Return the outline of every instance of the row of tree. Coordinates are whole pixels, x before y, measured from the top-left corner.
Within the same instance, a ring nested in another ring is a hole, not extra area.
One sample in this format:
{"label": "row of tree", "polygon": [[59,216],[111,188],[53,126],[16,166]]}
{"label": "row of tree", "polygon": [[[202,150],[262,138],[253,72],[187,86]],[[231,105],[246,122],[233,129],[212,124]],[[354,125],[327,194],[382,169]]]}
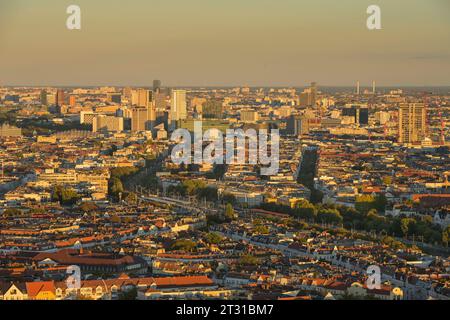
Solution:
{"label": "row of tree", "polygon": [[450,233],[450,227],[443,228],[433,223],[431,216],[417,217],[413,218],[384,216],[372,206],[378,207],[384,200],[382,199],[376,199],[373,201],[364,201],[364,205],[354,208],[338,205],[331,205],[321,204],[315,205],[306,200],[299,201],[295,208],[270,203],[262,204],[261,209],[288,214],[295,218],[314,223],[325,223],[343,227],[347,230],[357,230],[369,232],[375,232],[378,234],[391,235],[396,237],[411,238],[421,241],[434,244],[439,243],[444,245],[448,245]]}

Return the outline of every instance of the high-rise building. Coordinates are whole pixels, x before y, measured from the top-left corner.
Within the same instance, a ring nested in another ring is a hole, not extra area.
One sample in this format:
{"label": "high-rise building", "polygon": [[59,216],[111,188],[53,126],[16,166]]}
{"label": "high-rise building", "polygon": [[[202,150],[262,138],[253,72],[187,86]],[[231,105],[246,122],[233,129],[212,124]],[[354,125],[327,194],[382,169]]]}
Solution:
{"label": "high-rise building", "polygon": [[139,89],[135,90],[132,90],[131,95],[131,103],[133,106],[144,107],[149,107],[151,102],[152,102],[152,92],[148,90],[144,89]]}
{"label": "high-rise building", "polygon": [[156,111],[157,112],[164,112],[166,109],[166,95],[163,93],[159,92],[155,92],[154,95],[154,103]]}
{"label": "high-rise building", "polygon": [[153,100],[153,92],[145,89],[140,89],[136,90],[132,90],[131,95],[131,101],[133,106],[135,106],[132,112],[132,131],[140,131],[151,130],[155,124],[156,118],[155,102]]}
{"label": "high-rise building", "polygon": [[131,130],[134,132],[146,131],[150,129],[150,121],[149,108],[136,107],[131,110]]}
{"label": "high-rise building", "polygon": [[407,144],[414,143],[422,142],[426,135],[426,111],[425,107],[423,103],[402,103],[399,108],[398,115],[398,142]]}
{"label": "high-rise building", "polygon": [[369,116],[369,112],[367,107],[362,107],[358,105],[357,105],[346,108],[345,107],[342,111],[342,116],[345,120],[345,117],[351,119],[344,122],[348,124],[351,123],[362,125],[366,125],[368,124]]}
{"label": "high-rise building", "polygon": [[317,84],[314,82],[312,82],[310,87],[305,89],[299,96],[299,102],[300,106],[314,107],[316,105],[317,97]]}
{"label": "high-rise building", "polygon": [[56,105],[56,95],[54,94],[47,94],[47,105],[52,106]]}
{"label": "high-rise building", "polygon": [[69,104],[72,108],[73,107],[76,105],[76,97],[74,95],[70,95],[69,100]]}
{"label": "high-rise building", "polygon": [[41,89],[40,96],[40,103],[45,106],[48,102],[47,97],[47,92],[44,88],[42,91]]}
{"label": "high-rise building", "polygon": [[173,122],[187,119],[187,110],[186,95],[186,91],[184,90],[172,90],[171,99],[171,121]]}
{"label": "high-rise building", "polygon": [[368,125],[369,121],[369,112],[368,108],[358,108],[357,111],[356,119],[357,119],[359,125]]}
{"label": "high-rise building", "polygon": [[65,95],[64,90],[60,89],[58,89],[56,95],[56,103],[59,108],[65,104]]}
{"label": "high-rise building", "polygon": [[309,119],[304,116],[300,116],[292,115],[287,119],[286,132],[286,134],[291,135],[299,136],[310,133],[309,132],[309,128],[308,121]]}
{"label": "high-rise building", "polygon": [[96,115],[93,120],[92,130],[93,132],[104,131],[120,132],[124,130],[124,118],[120,117],[111,116],[105,115]]}
{"label": "high-rise building", "polygon": [[161,86],[162,84],[160,80],[154,80],[153,83],[153,90],[155,93],[159,93],[161,89]]}

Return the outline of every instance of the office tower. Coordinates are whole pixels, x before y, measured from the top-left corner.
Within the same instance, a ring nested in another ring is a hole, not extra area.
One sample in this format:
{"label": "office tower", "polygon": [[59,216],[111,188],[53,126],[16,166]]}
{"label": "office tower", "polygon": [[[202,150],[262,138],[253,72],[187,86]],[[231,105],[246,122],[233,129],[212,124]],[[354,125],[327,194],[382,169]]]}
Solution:
{"label": "office tower", "polygon": [[59,107],[63,106],[65,103],[65,97],[64,90],[60,89],[58,89],[56,95],[56,105]]}
{"label": "office tower", "polygon": [[54,94],[47,94],[47,105],[52,106],[56,105],[56,95]]}
{"label": "office tower", "polygon": [[154,95],[154,103],[156,111],[157,112],[162,112],[166,110],[166,95],[163,93],[159,92],[155,92]]}
{"label": "office tower", "polygon": [[135,90],[132,90],[131,95],[131,103],[133,106],[144,107],[149,107],[149,106],[152,101],[152,94],[149,90],[143,89],[139,89]]}
{"label": "office tower", "polygon": [[171,99],[171,121],[173,122],[186,119],[188,117],[187,116],[186,90],[172,90]]}
{"label": "office tower", "polygon": [[306,116],[301,116],[291,115],[287,120],[286,130],[286,134],[291,135],[299,136],[307,134],[309,134],[309,120]]}
{"label": "office tower", "polygon": [[426,111],[425,107],[423,103],[402,103],[399,108],[398,115],[398,142],[408,144],[421,142],[425,138],[426,134]]}
{"label": "office tower", "polygon": [[149,110],[150,109],[146,108],[137,107],[132,109],[131,114],[131,130],[134,132],[147,131],[149,128]]}
{"label": "office tower", "polygon": [[103,115],[96,115],[93,120],[92,131],[94,132],[105,131],[120,132],[124,130],[124,118],[120,117],[111,116]]}
{"label": "office tower", "polygon": [[74,95],[70,95],[69,100],[69,104],[72,108],[73,107],[76,105],[76,97]]}
{"label": "office tower", "polygon": [[[153,100],[153,92],[145,89],[139,89],[137,90],[132,90],[131,95],[131,104],[137,108],[133,108],[132,117],[132,131],[140,131],[151,130],[155,123],[156,119],[156,115],[155,104]],[[133,118],[135,119],[133,122]]]}
{"label": "office tower", "polygon": [[349,124],[353,124],[366,125],[368,124],[369,116],[369,112],[367,107],[363,107],[356,105],[357,106],[352,106],[348,108],[344,108],[342,111],[342,116],[344,120],[344,123]]}
{"label": "office tower", "polygon": [[161,89],[161,81],[159,80],[154,80],[153,83],[153,90],[155,93],[159,93]]}
{"label": "office tower", "polygon": [[356,120],[359,125],[368,125],[369,119],[369,113],[368,108],[358,107],[357,109],[356,116]]}
{"label": "office tower", "polygon": [[305,89],[304,90],[299,96],[299,102],[300,106],[308,107],[312,107],[316,105],[317,97],[317,86],[315,82],[312,82],[310,87]]}
{"label": "office tower", "polygon": [[40,103],[43,105],[47,105],[48,102],[47,97],[47,93],[45,89],[43,90],[41,90],[40,95]]}

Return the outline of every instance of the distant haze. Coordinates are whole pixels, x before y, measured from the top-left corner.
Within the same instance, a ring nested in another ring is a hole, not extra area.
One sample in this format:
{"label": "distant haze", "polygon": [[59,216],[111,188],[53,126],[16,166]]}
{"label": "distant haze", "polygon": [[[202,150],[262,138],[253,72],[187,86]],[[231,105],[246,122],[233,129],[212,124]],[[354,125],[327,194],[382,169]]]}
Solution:
{"label": "distant haze", "polygon": [[[446,0],[277,0],[69,0],[0,0],[0,85],[132,85],[151,86],[153,79],[161,79],[166,86],[303,86],[312,81],[331,86],[353,85],[358,79],[362,86],[370,86],[373,79],[380,86],[408,85],[425,86],[450,86],[450,1]],[[80,5],[82,12],[82,31],[66,30],[66,8],[72,4]],[[382,12],[382,30],[370,31],[366,28],[366,8],[372,4],[380,5]]]}

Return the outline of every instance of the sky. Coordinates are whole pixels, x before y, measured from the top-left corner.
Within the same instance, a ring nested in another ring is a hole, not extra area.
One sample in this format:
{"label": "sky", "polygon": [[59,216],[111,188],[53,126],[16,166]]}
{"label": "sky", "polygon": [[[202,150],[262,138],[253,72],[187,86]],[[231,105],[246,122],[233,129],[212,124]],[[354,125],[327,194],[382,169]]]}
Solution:
{"label": "sky", "polygon": [[[42,85],[79,86],[116,85],[151,86],[153,79],[161,79],[166,86],[303,86],[315,80],[320,85],[335,86],[353,85],[357,80],[368,87],[374,79],[379,86],[413,85],[418,86],[450,86],[450,0],[189,0],[0,0],[0,85]],[[67,7],[73,3],[81,7],[81,30],[66,29]],[[367,7],[374,4],[380,6],[382,30],[367,30]]]}

